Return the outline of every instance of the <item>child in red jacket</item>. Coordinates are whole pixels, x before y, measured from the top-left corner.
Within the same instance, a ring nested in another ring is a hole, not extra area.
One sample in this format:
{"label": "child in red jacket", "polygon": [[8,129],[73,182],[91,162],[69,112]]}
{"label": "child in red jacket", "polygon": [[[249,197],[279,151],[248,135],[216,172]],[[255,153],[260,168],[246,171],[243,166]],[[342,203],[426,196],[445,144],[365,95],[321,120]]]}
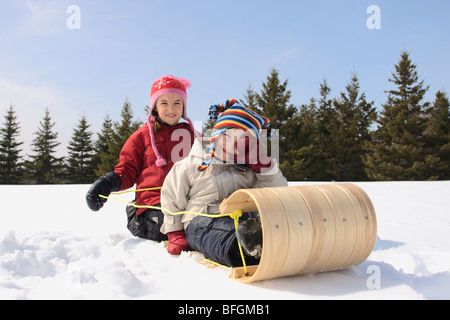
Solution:
{"label": "child in red jacket", "polygon": [[[157,79],[153,84],[151,90],[151,103],[147,123],[131,135],[124,145],[120,153],[119,162],[114,171],[103,176],[94,183],[86,194],[86,200],[90,210],[97,211],[104,206],[106,200],[98,195],[108,196],[111,192],[129,189],[135,184],[137,189],[144,189],[162,186],[165,178],[174,163],[186,157],[190,152],[196,133],[191,120],[187,116],[186,107],[187,95],[186,91],[191,85],[188,80],[168,75]],[[157,241],[167,240],[167,236],[160,232],[160,228],[163,222],[164,216],[160,210],[155,210],[142,208],[138,209],[127,206],[128,228],[133,235],[139,237]],[[135,202],[139,205],[160,206],[160,189],[136,193]]]}

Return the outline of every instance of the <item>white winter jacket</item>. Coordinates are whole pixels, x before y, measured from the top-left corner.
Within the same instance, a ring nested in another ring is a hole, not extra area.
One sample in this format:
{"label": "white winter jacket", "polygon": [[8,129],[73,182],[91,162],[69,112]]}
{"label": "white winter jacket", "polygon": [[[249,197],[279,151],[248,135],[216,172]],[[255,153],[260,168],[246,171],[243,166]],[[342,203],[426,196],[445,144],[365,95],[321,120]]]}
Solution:
{"label": "white winter jacket", "polygon": [[[284,186],[289,185],[276,164],[268,173],[262,174],[256,174],[250,168],[244,173],[236,171],[232,164],[226,164],[215,158],[207,169],[201,172],[196,169],[201,164],[207,153],[202,143],[201,138],[197,138],[193,144],[190,155],[181,161],[176,163],[166,177],[161,192],[161,207],[173,212],[190,211],[204,213],[219,213],[219,206],[224,199],[228,197],[235,191],[241,189]],[[164,211],[164,223],[161,228],[161,232],[165,234],[171,232],[186,229],[189,223],[195,216],[191,214],[177,215],[172,215]]]}

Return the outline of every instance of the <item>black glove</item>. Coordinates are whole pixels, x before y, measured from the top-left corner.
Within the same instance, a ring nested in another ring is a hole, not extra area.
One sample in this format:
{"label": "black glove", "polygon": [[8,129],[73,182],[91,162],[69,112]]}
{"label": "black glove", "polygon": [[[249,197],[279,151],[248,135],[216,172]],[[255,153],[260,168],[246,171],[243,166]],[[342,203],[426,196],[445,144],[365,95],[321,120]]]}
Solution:
{"label": "black glove", "polygon": [[88,191],[86,195],[86,201],[88,206],[91,210],[96,211],[100,210],[103,206],[107,199],[99,197],[100,194],[104,196],[109,196],[110,193],[114,191],[119,191],[121,187],[122,183],[121,178],[117,174],[113,172],[109,172],[103,176],[98,179],[91,187]]}

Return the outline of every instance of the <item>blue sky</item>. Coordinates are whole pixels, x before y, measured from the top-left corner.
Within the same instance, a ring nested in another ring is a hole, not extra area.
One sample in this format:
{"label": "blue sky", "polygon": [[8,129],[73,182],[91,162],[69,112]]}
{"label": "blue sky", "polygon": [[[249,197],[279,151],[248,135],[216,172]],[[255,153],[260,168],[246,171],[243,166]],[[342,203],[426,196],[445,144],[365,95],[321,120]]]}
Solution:
{"label": "blue sky", "polygon": [[[450,41],[448,21],[450,1],[442,0],[419,1],[409,0],[384,1],[376,0],[331,1],[265,0],[214,1],[194,0],[147,1],[89,0],[9,0],[0,2],[0,106],[2,123],[10,102],[14,104],[22,127],[20,140],[25,141],[24,154],[30,154],[28,147],[47,106],[56,124],[55,129],[59,134],[61,155],[66,153],[65,148],[81,115],[86,115],[95,132],[99,131],[105,115],[109,113],[114,120],[119,120],[123,103],[128,96],[136,117],[145,120],[144,108],[149,102],[149,93],[152,82],[161,75],[170,74],[191,79],[192,87],[188,93],[188,115],[194,121],[206,121],[208,105],[222,102],[229,98],[242,98],[250,83],[254,91],[259,91],[272,66],[278,69],[282,80],[288,79],[292,95],[291,104],[301,105],[318,96],[320,82],[326,78],[332,90],[331,97],[336,97],[344,90],[353,69],[357,72],[368,100],[374,100],[378,108],[387,99],[384,91],[393,88],[389,80],[402,50],[408,50],[413,61],[418,67],[419,76],[431,88],[427,97],[431,101],[436,91],[450,88]],[[369,30],[365,23],[371,15],[365,11],[371,5],[378,5],[381,15],[381,29]],[[68,30],[66,23],[70,15],[66,10],[71,4],[80,7],[80,29]]]}

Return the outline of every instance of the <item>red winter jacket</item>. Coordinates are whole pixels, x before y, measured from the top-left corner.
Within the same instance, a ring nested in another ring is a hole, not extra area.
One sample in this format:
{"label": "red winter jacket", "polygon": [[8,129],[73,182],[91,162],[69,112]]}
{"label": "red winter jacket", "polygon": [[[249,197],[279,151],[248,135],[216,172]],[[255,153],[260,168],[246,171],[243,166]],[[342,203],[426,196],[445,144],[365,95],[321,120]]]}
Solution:
{"label": "red winter jacket", "polygon": [[[188,123],[181,123],[171,127],[166,124],[161,124],[160,132],[154,133],[155,141],[156,146],[161,156],[167,160],[167,165],[158,168],[155,163],[156,156],[151,146],[149,128],[147,124],[144,125],[130,136],[124,145],[120,153],[119,159],[119,163],[115,168],[114,172],[120,176],[122,181],[121,191],[133,187],[136,183],[136,189],[142,189],[162,186],[165,178],[171,169],[174,163],[188,156],[194,141],[194,134]],[[160,190],[136,192],[136,204],[153,206],[160,203]],[[147,209],[137,209],[137,216]]]}

